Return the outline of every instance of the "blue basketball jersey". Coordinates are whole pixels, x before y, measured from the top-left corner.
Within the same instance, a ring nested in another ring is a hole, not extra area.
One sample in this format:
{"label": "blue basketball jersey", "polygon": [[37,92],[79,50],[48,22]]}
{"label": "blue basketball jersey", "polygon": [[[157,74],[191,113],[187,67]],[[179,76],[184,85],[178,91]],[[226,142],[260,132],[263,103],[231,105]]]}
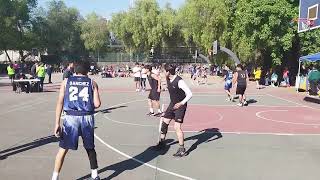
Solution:
{"label": "blue basketball jersey", "polygon": [[69,77],[67,81],[65,94],[64,99],[64,108],[63,106],[64,111],[65,111],[71,115],[87,115],[92,114],[94,113],[93,92],[93,86],[92,81],[90,78],[82,76],[72,76],[74,77]]}
{"label": "blue basketball jersey", "polygon": [[230,70],[226,72],[225,82],[226,81],[231,81],[233,78],[233,71]]}

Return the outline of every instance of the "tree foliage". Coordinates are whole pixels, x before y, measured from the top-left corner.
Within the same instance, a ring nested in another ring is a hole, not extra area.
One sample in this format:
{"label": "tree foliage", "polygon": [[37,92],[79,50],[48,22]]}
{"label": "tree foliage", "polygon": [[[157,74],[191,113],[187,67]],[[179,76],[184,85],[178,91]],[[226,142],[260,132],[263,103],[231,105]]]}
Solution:
{"label": "tree foliage", "polygon": [[[219,40],[220,44],[234,51],[243,63],[250,63],[267,66],[278,65],[285,65],[289,63],[296,63],[299,56],[320,51],[320,29],[297,34],[297,23],[292,23],[292,19],[298,17],[298,1],[286,0],[186,0],[185,4],[179,9],[172,9],[169,3],[161,9],[156,0],[136,0],[134,6],[125,11],[113,14],[110,23],[94,13],[83,18],[77,9],[67,7],[62,0],[53,0],[49,2],[47,8],[36,8],[37,0],[0,0],[0,50],[29,50],[34,47],[52,54],[62,55],[75,54],[87,54],[87,51],[96,51],[102,48],[108,43],[110,31],[125,46],[127,51],[138,53],[148,53],[152,46],[160,51],[162,47],[168,49],[179,46],[195,46],[204,52],[210,49],[214,40]],[[226,58],[219,55],[218,58]]]}
{"label": "tree foliage", "polygon": [[88,50],[96,51],[100,50],[103,46],[107,46],[106,45],[109,40],[109,33],[106,20],[94,13],[92,13],[87,16],[86,20],[81,23],[81,38],[84,42],[85,48]]}

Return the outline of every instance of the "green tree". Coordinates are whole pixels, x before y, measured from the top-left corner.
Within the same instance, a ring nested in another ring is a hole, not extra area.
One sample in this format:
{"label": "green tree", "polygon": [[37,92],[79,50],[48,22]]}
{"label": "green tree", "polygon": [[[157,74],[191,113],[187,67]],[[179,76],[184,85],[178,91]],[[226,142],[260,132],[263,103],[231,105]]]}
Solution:
{"label": "green tree", "polygon": [[109,34],[108,30],[107,21],[101,17],[94,13],[88,15],[86,20],[82,22],[81,27],[81,38],[84,42],[85,48],[90,51],[98,52],[98,59],[99,57],[99,52],[101,48],[107,45],[109,38]]}
{"label": "green tree", "polygon": [[85,52],[84,44],[80,37],[81,29],[80,25],[80,21],[83,19],[80,15],[79,11],[74,8],[67,8],[63,1],[58,1],[54,0],[49,3],[48,11],[46,14],[46,18],[44,23],[42,23],[46,25],[44,32],[46,32],[44,39],[47,43],[47,49],[49,54],[55,54],[61,56],[66,56],[69,58],[76,58],[81,55],[84,55],[86,51]]}
{"label": "green tree", "polygon": [[111,23],[111,29],[114,34],[124,43],[129,50],[136,52],[147,52],[153,46],[158,46],[161,44],[162,36],[162,28],[160,15],[160,9],[156,1],[157,0],[137,0],[134,7],[128,10],[128,12],[123,12],[113,15]]}
{"label": "green tree", "polygon": [[184,36],[186,42],[189,43],[192,41],[199,47],[201,47],[203,51],[207,51],[207,49],[210,49],[214,40],[220,40],[225,30],[226,32],[228,18],[227,13],[228,8],[227,7],[224,0],[187,0],[185,5],[181,9],[179,12],[179,18],[180,22],[178,23],[182,25],[182,32]]}
{"label": "green tree", "polygon": [[31,49],[29,36],[26,35],[30,29],[30,15],[33,10],[36,6],[36,0],[22,0],[18,1],[0,0],[0,49],[5,51],[7,55],[9,60],[11,61],[10,57],[8,56],[7,49],[15,50],[19,50],[21,56],[23,57],[23,50],[27,49]]}
{"label": "green tree", "polygon": [[233,48],[238,54],[243,63],[252,61],[264,66],[279,65],[281,64],[286,53],[291,50],[296,31],[291,25],[290,23],[295,16],[296,16],[297,8],[287,0],[239,0],[236,7],[232,40]]}

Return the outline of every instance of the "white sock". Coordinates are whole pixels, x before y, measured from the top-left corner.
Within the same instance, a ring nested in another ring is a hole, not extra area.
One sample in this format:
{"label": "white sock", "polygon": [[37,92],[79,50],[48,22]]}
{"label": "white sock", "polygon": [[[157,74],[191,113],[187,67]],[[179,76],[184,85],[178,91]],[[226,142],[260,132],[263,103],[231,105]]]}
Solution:
{"label": "white sock", "polygon": [[159,109],[158,108],[158,113],[162,113],[163,112]]}
{"label": "white sock", "polygon": [[52,179],[53,180],[58,180],[59,178],[59,173],[55,172],[53,172]]}
{"label": "white sock", "polygon": [[91,170],[91,176],[94,180],[98,175],[98,173],[97,169],[93,169],[95,170]]}
{"label": "white sock", "polygon": [[150,108],[150,112],[153,113],[154,113],[154,112],[153,108]]}

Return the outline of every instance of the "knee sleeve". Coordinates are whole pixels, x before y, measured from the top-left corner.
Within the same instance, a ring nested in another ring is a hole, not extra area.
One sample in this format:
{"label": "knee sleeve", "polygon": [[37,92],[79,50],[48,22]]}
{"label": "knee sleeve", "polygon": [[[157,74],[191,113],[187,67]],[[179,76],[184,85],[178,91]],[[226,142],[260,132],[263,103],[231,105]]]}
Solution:
{"label": "knee sleeve", "polygon": [[161,133],[163,134],[167,134],[169,124],[167,124],[164,122],[162,122],[161,129]]}
{"label": "knee sleeve", "polygon": [[86,149],[87,153],[89,158],[90,164],[91,169],[96,169],[98,168],[97,157],[95,149]]}

